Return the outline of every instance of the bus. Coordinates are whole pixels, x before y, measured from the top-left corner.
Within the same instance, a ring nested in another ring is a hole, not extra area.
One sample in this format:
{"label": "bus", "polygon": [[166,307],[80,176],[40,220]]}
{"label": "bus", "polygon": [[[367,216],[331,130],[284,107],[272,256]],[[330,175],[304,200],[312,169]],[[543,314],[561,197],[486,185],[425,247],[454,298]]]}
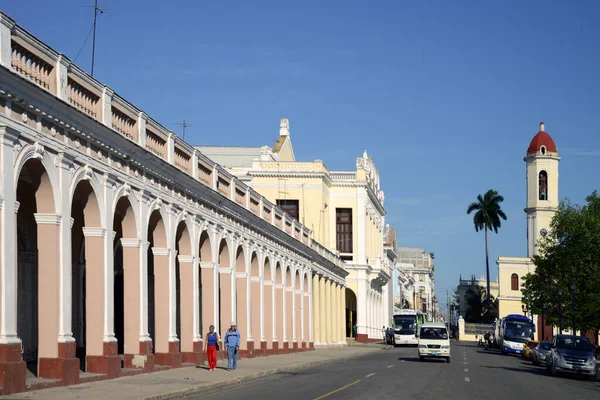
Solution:
{"label": "bus", "polygon": [[531,319],[525,316],[517,314],[511,314],[497,321],[496,331],[498,335],[496,339],[497,345],[500,349],[502,354],[522,354],[523,350],[523,344],[529,340],[534,339],[535,325]]}
{"label": "bus", "polygon": [[423,313],[417,310],[402,310],[393,316],[394,341],[394,345],[418,345],[418,338],[417,336],[418,330],[423,323],[427,322],[426,314]]}

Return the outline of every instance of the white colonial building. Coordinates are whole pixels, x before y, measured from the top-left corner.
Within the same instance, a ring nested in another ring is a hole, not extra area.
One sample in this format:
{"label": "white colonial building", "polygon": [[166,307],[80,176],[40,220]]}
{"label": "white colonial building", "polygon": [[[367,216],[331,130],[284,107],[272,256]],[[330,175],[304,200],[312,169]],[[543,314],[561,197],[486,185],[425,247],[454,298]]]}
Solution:
{"label": "white colonial building", "polygon": [[[345,344],[344,317],[347,271],[340,257],[313,241],[311,228],[287,217],[284,211],[97,80],[23,29],[0,11],[0,394],[121,376],[203,362],[202,340],[211,323],[222,334],[235,321],[241,333],[241,355],[246,357],[312,349],[314,332],[319,329],[321,345],[339,346]],[[317,309],[321,319],[312,318]]]}

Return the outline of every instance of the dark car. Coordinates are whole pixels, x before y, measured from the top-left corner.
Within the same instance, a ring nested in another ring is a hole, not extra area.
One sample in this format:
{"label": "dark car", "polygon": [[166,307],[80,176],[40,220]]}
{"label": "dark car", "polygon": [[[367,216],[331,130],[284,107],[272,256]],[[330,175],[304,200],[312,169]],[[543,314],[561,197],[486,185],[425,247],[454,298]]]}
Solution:
{"label": "dark car", "polygon": [[546,364],[546,357],[549,353],[551,348],[552,343],[548,341],[544,341],[537,344],[534,348],[532,352],[531,360],[534,365]]}
{"label": "dark car", "polygon": [[560,373],[568,373],[584,375],[593,378],[596,374],[596,361],[593,348],[591,343],[587,337],[571,335],[556,335],[553,339],[550,351],[547,356],[546,360],[547,368],[551,375],[555,376]]}

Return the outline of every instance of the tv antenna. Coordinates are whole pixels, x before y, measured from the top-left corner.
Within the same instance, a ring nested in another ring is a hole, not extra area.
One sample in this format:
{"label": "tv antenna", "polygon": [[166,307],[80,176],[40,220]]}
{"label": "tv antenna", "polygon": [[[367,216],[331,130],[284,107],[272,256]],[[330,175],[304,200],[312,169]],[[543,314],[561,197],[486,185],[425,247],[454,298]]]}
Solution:
{"label": "tv antenna", "polygon": [[98,7],[98,0],[95,0],[94,9],[94,13],[93,32],[93,36],[92,55],[91,76],[93,77],[94,73],[95,53],[96,35],[97,17],[98,13],[104,14],[104,10]]}
{"label": "tv antenna", "polygon": [[182,127],[182,139],[185,140],[185,138],[186,128],[191,127],[193,127],[194,126],[186,122],[185,118],[183,121],[183,122],[175,124],[175,125]]}

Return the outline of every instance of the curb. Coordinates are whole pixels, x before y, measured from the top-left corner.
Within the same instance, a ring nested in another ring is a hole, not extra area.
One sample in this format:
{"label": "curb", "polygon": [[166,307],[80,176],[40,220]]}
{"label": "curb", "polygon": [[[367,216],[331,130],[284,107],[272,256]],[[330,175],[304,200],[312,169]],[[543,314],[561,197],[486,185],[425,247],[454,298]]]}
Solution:
{"label": "curb", "polygon": [[[357,354],[339,358],[332,358],[284,367],[267,370],[259,372],[253,374],[212,383],[195,385],[184,389],[179,390],[143,398],[143,400],[163,400],[172,399],[173,397],[193,394],[205,390],[209,390],[248,382],[277,374],[283,372],[291,372],[316,366],[331,363],[342,360],[346,360],[361,357],[368,354],[377,352],[377,350],[373,350],[362,354]],[[382,349],[377,349],[381,351]]]}

